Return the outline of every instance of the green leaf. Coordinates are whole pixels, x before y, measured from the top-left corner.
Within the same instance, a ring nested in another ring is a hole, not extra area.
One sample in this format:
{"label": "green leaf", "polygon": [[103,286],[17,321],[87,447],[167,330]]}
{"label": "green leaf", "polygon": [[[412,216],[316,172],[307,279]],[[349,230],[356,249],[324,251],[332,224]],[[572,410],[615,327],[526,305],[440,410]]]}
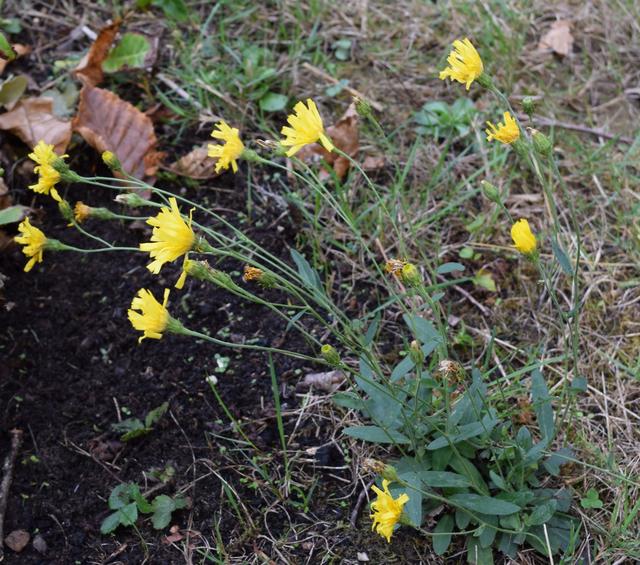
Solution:
{"label": "green leaf", "polygon": [[152,0],[152,5],[161,8],[168,19],[172,19],[178,22],[183,22],[187,20],[189,15],[187,7],[183,0]]}
{"label": "green leaf", "polygon": [[169,406],[168,402],[164,402],[164,403],[152,410],[146,415],[145,422],[145,427],[150,428],[159,421],[166,412]]}
{"label": "green leaf", "polygon": [[573,277],[573,268],[569,259],[562,247],[556,240],[552,238],[551,244],[553,253],[560,265],[564,273],[568,276]]}
{"label": "green leaf", "polygon": [[528,525],[541,525],[549,521],[555,513],[557,508],[557,503],[554,499],[543,504],[536,506],[530,516],[525,520]]}
{"label": "green leaf", "polygon": [[105,72],[112,73],[118,71],[124,67],[137,68],[143,67],[145,58],[151,47],[147,38],[139,34],[131,33],[125,33],[116,47],[112,49],[108,56],[102,63],[102,67]]}
{"label": "green leaf", "polygon": [[436,272],[439,274],[447,274],[456,271],[465,271],[465,266],[459,263],[455,262],[450,262],[439,266]]}
{"label": "green leaf", "polygon": [[0,105],[10,108],[21,98],[27,87],[28,81],[27,77],[23,75],[20,75],[6,81],[0,85]]}
{"label": "green leaf", "polygon": [[497,517],[492,515],[483,515],[481,518],[483,522],[480,527],[477,535],[481,548],[488,548],[492,545],[497,533],[497,527],[499,522]]}
{"label": "green leaf", "polygon": [[446,553],[450,545],[453,531],[454,519],[451,514],[446,514],[441,517],[433,532],[435,534],[433,537],[433,548],[435,553],[440,556]]}
{"label": "green leaf", "polygon": [[277,112],[281,111],[285,109],[288,101],[288,97],[282,94],[271,92],[267,92],[259,101],[259,106],[262,111],[269,112]]}
{"label": "green leaf", "polygon": [[309,286],[318,290],[323,290],[319,275],[318,274],[304,257],[294,249],[290,249],[290,253],[292,258],[296,264],[301,280]]}
{"label": "green leaf", "polygon": [[131,501],[132,495],[132,485],[130,483],[117,485],[111,492],[108,501],[109,508],[113,510],[117,510],[124,507]]}
{"label": "green leaf", "polygon": [[419,316],[414,315],[404,314],[403,317],[404,321],[419,341],[425,344],[433,341],[438,342],[442,342],[442,337],[431,322]]}
{"label": "green leaf", "polygon": [[407,355],[395,366],[391,374],[390,378],[390,382],[394,383],[398,381],[407,375],[415,366],[415,364],[409,355]]}
{"label": "green leaf", "polygon": [[520,511],[520,507],[512,503],[492,497],[468,493],[455,494],[448,497],[449,501],[455,504],[474,512],[499,516],[511,514]]}
{"label": "green leaf", "polygon": [[421,479],[426,486],[433,488],[465,488],[471,486],[471,483],[468,478],[462,475],[455,473],[443,471],[421,471],[419,474]]}
{"label": "green leaf", "polygon": [[491,548],[482,548],[479,542],[476,538],[469,536],[467,539],[467,562],[474,565],[494,565],[493,552]]}
{"label": "green leaf", "polygon": [[458,256],[462,259],[471,259],[473,258],[475,253],[472,247],[463,247],[460,251]]}
{"label": "green leaf", "polygon": [[571,449],[566,447],[560,449],[554,453],[547,459],[543,463],[544,466],[550,474],[556,476],[560,476],[560,466],[569,462],[573,460],[574,455]]}
{"label": "green leaf", "polygon": [[385,430],[377,426],[355,426],[344,429],[344,434],[354,438],[375,443],[390,444],[388,443],[399,444],[409,444],[410,440],[400,432],[391,429]]}
{"label": "green leaf", "polygon": [[117,510],[119,514],[120,518],[120,523],[124,526],[129,526],[134,525],[138,517],[138,513],[137,504],[133,502]]}
{"label": "green leaf", "polygon": [[153,506],[143,497],[137,484],[132,486],[130,491],[131,497],[137,505],[138,509],[141,513],[146,514],[153,512]]}
{"label": "green leaf", "polygon": [[166,495],[158,495],[152,503],[154,512],[152,516],[152,524],[155,529],[162,529],[168,526],[170,522],[172,513],[176,508],[175,501],[170,497]]}
{"label": "green leaf", "polygon": [[0,225],[4,225],[21,221],[26,215],[27,207],[20,205],[13,205],[0,211]]}
{"label": "green leaf", "polygon": [[504,479],[499,475],[492,470],[490,470],[489,473],[490,478],[494,485],[501,490],[508,490],[508,486]]}
{"label": "green leaf", "polygon": [[422,502],[423,496],[421,491],[422,487],[422,483],[419,474],[413,471],[399,473],[399,478],[408,485],[405,487],[395,488],[390,489],[395,498],[402,493],[406,493],[409,497],[409,499],[403,508],[404,512],[413,526],[418,527],[422,526]]}
{"label": "green leaf", "polygon": [[489,490],[487,485],[477,468],[468,460],[460,456],[456,453],[454,453],[449,463],[450,467],[460,474],[466,476],[471,482],[475,490],[485,494],[489,494]]}
{"label": "green leaf", "polygon": [[104,535],[111,533],[120,525],[120,514],[118,510],[105,518],[102,523],[100,527],[100,532]]}
{"label": "green leaf", "polygon": [[0,52],[10,61],[14,59],[16,55],[11,45],[3,33],[0,33]]}
{"label": "green leaf", "polygon": [[344,408],[362,411],[365,407],[364,402],[360,397],[353,393],[347,392],[340,392],[335,394],[332,398],[334,404]]}
{"label": "green leaf", "polygon": [[442,436],[431,442],[426,448],[428,450],[436,450],[451,444],[455,444],[481,435],[490,433],[499,421],[488,414],[483,417],[482,422],[475,422],[460,426],[457,433],[446,437]]}
{"label": "green leaf", "polygon": [[603,502],[599,498],[599,494],[597,490],[591,487],[587,492],[585,498],[581,498],[580,502],[581,506],[585,509],[598,509],[603,507]]}
{"label": "green leaf", "polygon": [[485,289],[491,292],[496,292],[497,288],[494,280],[492,274],[485,270],[481,269],[476,274],[473,279],[473,283],[477,286]]}
{"label": "green leaf", "polygon": [[551,404],[551,400],[547,386],[541,372],[536,368],[531,375],[532,380],[531,391],[535,412],[542,437],[549,440],[553,439],[555,431],[553,409]]}

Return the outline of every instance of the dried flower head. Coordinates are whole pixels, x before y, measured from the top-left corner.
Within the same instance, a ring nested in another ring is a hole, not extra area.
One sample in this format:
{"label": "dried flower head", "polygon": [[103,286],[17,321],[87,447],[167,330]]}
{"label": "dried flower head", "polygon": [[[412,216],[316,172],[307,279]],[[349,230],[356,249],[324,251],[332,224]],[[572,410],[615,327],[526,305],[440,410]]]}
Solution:
{"label": "dried flower head", "polygon": [[74,217],[77,223],[82,223],[91,216],[91,209],[92,208],[80,201],[75,204],[74,211]]}
{"label": "dried flower head", "polygon": [[333,151],[334,147],[331,141],[325,133],[322,119],[314,101],[308,98],[306,107],[303,102],[298,102],[294,107],[294,114],[289,115],[287,121],[291,127],[284,126],[280,132],[286,137],[280,144],[291,148],[286,152],[286,156],[292,156],[305,146],[319,141],[324,147],[329,152]]}
{"label": "dried flower head", "polygon": [[407,263],[406,261],[398,259],[388,259],[385,264],[385,271],[396,276],[400,276],[403,268]]}

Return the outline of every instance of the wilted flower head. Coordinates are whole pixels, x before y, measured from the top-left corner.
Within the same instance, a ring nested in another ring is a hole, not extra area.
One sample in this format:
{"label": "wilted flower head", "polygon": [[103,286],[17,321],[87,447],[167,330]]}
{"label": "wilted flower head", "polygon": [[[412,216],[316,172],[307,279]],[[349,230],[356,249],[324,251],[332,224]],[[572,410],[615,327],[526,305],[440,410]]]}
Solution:
{"label": "wilted flower head", "polygon": [[488,128],[485,130],[487,134],[487,141],[491,141],[493,139],[497,140],[504,144],[511,144],[520,138],[520,131],[517,123],[511,114],[508,111],[503,113],[504,121],[501,125],[499,122],[497,127],[491,122],[487,121]]}
{"label": "wilted flower head", "polygon": [[159,339],[162,337],[162,333],[166,330],[170,317],[166,307],[169,296],[169,289],[165,289],[162,305],[158,302],[150,291],[142,288],[134,298],[128,311],[128,317],[132,325],[135,329],[143,332],[143,336],[139,337],[139,342],[146,338]]}
{"label": "wilted flower head", "polygon": [[474,80],[478,79],[483,74],[483,63],[477,51],[468,38],[461,40],[455,40],[453,43],[453,49],[450,53],[447,59],[448,67],[440,72],[439,78],[442,80],[449,78],[466,85],[466,89],[469,90],[470,86]]}
{"label": "wilted flower head", "polygon": [[165,263],[174,261],[192,249],[195,241],[195,235],[191,227],[191,214],[188,225],[183,219],[178,208],[175,197],[169,198],[170,208],[163,207],[157,216],[148,219],[147,223],[154,227],[150,242],[140,244],[141,251],[148,251],[154,260],[147,267],[152,273],[157,274]]}
{"label": "wilted flower head", "polygon": [[24,272],[29,272],[37,262],[42,262],[43,258],[43,252],[48,241],[44,233],[39,229],[31,225],[29,218],[26,218],[19,224],[18,229],[21,235],[15,237],[14,240],[18,243],[24,245],[23,252],[30,259],[24,267]]}
{"label": "wilted flower head", "polygon": [[536,242],[536,238],[529,225],[528,220],[524,219],[521,219],[514,223],[511,229],[511,235],[517,250],[526,255],[529,255],[535,252],[537,243]]}
{"label": "wilted flower head", "polygon": [[53,166],[55,161],[67,157],[67,155],[58,156],[54,150],[54,146],[46,143],[42,140],[40,140],[29,155],[30,160],[31,159],[38,164],[33,170],[39,175],[38,183],[28,186],[37,193],[50,195],[57,201],[61,200],[55,186],[60,180],[60,174]]}
{"label": "wilted flower head", "polygon": [[74,212],[74,217],[77,223],[83,223],[86,219],[90,217],[91,213],[91,209],[92,208],[80,201],[75,203]]}
{"label": "wilted flower head", "polygon": [[405,492],[396,499],[394,499],[388,488],[390,481],[384,478],[383,483],[383,491],[374,485],[372,489],[377,495],[377,499],[371,503],[371,509],[374,513],[370,515],[373,521],[372,529],[390,542],[394,527],[401,517],[403,512],[403,506],[409,501],[409,497]]}
{"label": "wilted flower head", "polygon": [[294,114],[289,115],[287,121],[291,127],[284,126],[280,132],[286,137],[281,141],[281,145],[290,147],[286,154],[288,156],[292,156],[306,145],[319,141],[329,153],[335,148],[325,133],[323,123],[315,103],[312,99],[307,99],[307,106],[301,101],[294,106]]}
{"label": "wilted flower head", "polygon": [[222,121],[216,124],[216,128],[212,131],[211,136],[225,142],[223,145],[211,144],[208,145],[208,156],[212,158],[217,158],[217,162],[215,167],[215,171],[226,170],[231,166],[234,173],[237,172],[238,168],[236,160],[241,156],[244,150],[244,146],[240,138],[238,128],[231,128],[226,122]]}
{"label": "wilted flower head", "polygon": [[400,276],[403,268],[407,263],[406,261],[398,259],[388,259],[385,264],[385,272],[398,276]]}
{"label": "wilted flower head", "polygon": [[274,277],[261,269],[247,265],[245,265],[244,270],[243,277],[243,281],[246,282],[254,281],[264,287],[272,287],[276,282]]}

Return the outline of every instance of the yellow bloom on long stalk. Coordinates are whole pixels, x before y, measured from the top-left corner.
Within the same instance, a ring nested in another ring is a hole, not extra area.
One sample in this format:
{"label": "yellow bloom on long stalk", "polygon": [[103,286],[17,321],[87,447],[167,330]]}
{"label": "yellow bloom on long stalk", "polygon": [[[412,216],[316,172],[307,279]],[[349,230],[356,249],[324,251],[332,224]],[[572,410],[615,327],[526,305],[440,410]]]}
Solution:
{"label": "yellow bloom on long stalk", "polygon": [[302,147],[319,141],[324,147],[329,152],[333,151],[334,147],[331,141],[325,133],[322,119],[314,101],[307,98],[306,105],[300,101],[294,107],[294,114],[289,115],[287,121],[291,127],[285,125],[280,132],[286,137],[281,141],[281,145],[290,147],[286,154],[287,156],[291,156],[298,152]]}
{"label": "yellow bloom on long stalk", "polygon": [[394,527],[401,517],[403,512],[403,507],[409,500],[409,496],[405,493],[394,499],[388,488],[390,481],[386,479],[383,479],[383,491],[374,485],[372,488],[377,495],[377,499],[371,503],[371,508],[374,512],[370,516],[373,521],[372,529],[390,542]]}
{"label": "yellow bloom on long stalk", "polygon": [[164,290],[163,304],[158,302],[150,291],[145,289],[140,289],[137,295],[132,299],[131,307],[128,311],[128,317],[134,329],[144,332],[142,336],[138,339],[140,343],[144,338],[161,339],[163,333],[167,328],[170,318],[170,316],[166,307],[169,296],[169,289]]}
{"label": "yellow bloom on long stalk", "polygon": [[33,170],[40,175],[37,183],[28,187],[38,193],[50,195],[57,201],[61,200],[59,195],[55,186],[60,180],[60,173],[52,166],[56,160],[65,158],[67,155],[58,156],[54,150],[54,146],[46,143],[40,140],[29,155],[32,160],[38,164]]}
{"label": "yellow bloom on long stalk", "polygon": [[48,240],[44,233],[39,229],[31,225],[29,218],[26,218],[19,224],[18,229],[21,235],[14,237],[15,241],[25,246],[22,251],[30,259],[24,267],[24,272],[29,272],[37,262],[42,262],[43,258],[43,252]]}
{"label": "yellow bloom on long stalk", "polygon": [[482,61],[477,51],[469,39],[465,38],[464,40],[455,40],[453,43],[453,48],[447,59],[448,67],[439,73],[439,78],[442,80],[449,78],[466,85],[466,89],[469,90],[471,83],[482,75],[484,69]]}
{"label": "yellow bloom on long stalk", "polygon": [[521,219],[514,223],[511,229],[511,235],[517,250],[526,255],[529,255],[535,252],[537,244],[535,235],[533,233],[526,219]]}
{"label": "yellow bloom on long stalk", "polygon": [[487,134],[487,141],[491,141],[493,139],[497,140],[504,144],[511,144],[518,140],[520,136],[520,130],[517,123],[511,114],[508,111],[503,113],[504,123],[498,123],[497,127],[491,122],[487,121],[488,128],[485,130]]}
{"label": "yellow bloom on long stalk", "polygon": [[170,208],[163,207],[157,216],[148,219],[147,223],[154,227],[150,242],[140,244],[140,250],[149,252],[153,260],[147,267],[153,274],[158,274],[162,266],[166,263],[174,261],[192,249],[195,241],[195,235],[191,227],[192,220],[191,216],[193,209],[191,212],[188,225],[184,220],[178,208],[175,197],[169,198]]}
{"label": "yellow bloom on long stalk", "polygon": [[208,144],[208,156],[212,158],[217,158],[215,171],[226,170],[231,166],[234,173],[237,172],[238,168],[236,160],[241,156],[244,150],[244,146],[240,138],[238,128],[231,128],[226,122],[222,121],[215,125],[215,128],[210,135],[214,138],[226,142],[222,145],[212,144]]}

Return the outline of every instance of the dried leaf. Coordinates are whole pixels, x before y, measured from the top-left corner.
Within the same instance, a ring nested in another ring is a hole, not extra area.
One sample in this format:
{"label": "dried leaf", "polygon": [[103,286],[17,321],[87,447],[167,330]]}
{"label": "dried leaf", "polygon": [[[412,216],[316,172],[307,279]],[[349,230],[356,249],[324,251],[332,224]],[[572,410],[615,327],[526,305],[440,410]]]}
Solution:
{"label": "dried leaf", "polygon": [[12,205],[12,199],[9,194],[9,190],[3,178],[0,175],[0,211]]}
{"label": "dried leaf", "polygon": [[[352,103],[340,119],[334,125],[327,128],[326,133],[330,137],[337,148],[351,157],[355,157],[359,149],[359,139],[358,118],[355,103]],[[343,178],[347,172],[350,164],[348,159],[335,153],[331,153],[326,150],[319,144],[313,144],[303,148],[295,155],[300,159],[306,162],[310,162],[322,159],[332,166],[338,178]],[[321,171],[320,178],[327,178],[330,174],[326,171]]]}
{"label": "dried leaf", "polygon": [[151,177],[156,173],[163,153],[156,151],[157,140],[151,120],[142,112],[112,92],[85,84],[81,91],[78,112],[73,121],[73,128],[93,147],[100,153],[108,150],[116,154],[126,172],[138,178]]}
{"label": "dried leaf", "polygon": [[111,24],[101,29],[96,39],[85,56],[82,59],[74,71],[74,73],[82,82],[95,86],[101,83],[104,77],[102,66],[103,61],[107,58],[109,51],[121,24],[121,20],[116,20]]}
{"label": "dried leaf", "polygon": [[544,50],[550,49],[561,56],[567,56],[571,53],[574,39],[571,33],[570,26],[570,22],[566,20],[557,20],[552,24],[550,29],[541,39],[537,49]]}
{"label": "dried leaf", "polygon": [[2,74],[5,68],[8,63],[27,54],[31,52],[31,47],[21,44],[14,44],[10,47],[12,47],[15,57],[11,59],[7,59],[0,56],[0,75]]}
{"label": "dried leaf", "polygon": [[312,388],[331,393],[339,389],[339,388],[346,378],[344,372],[339,370],[319,373],[311,373],[306,375],[303,380],[299,383],[297,388],[304,390]]}
{"label": "dried leaf", "polygon": [[207,144],[194,149],[190,152],[168,167],[168,170],[179,175],[201,180],[216,177],[219,173],[215,173],[216,160],[208,156]]}
{"label": "dried leaf", "polygon": [[26,546],[29,542],[30,538],[30,534],[24,530],[14,530],[6,536],[4,541],[5,545],[17,553],[21,552]]}
{"label": "dried leaf", "polygon": [[364,160],[362,164],[363,170],[368,171],[373,171],[381,169],[385,166],[386,161],[385,157],[381,155],[375,156],[367,156]]}
{"label": "dried leaf", "polygon": [[47,143],[54,145],[56,152],[60,154],[66,150],[71,138],[71,122],[62,120],[55,116],[53,112],[53,101],[49,98],[24,98],[12,110],[0,115],[0,129],[9,131],[18,137],[30,147],[34,147],[41,139]]}

